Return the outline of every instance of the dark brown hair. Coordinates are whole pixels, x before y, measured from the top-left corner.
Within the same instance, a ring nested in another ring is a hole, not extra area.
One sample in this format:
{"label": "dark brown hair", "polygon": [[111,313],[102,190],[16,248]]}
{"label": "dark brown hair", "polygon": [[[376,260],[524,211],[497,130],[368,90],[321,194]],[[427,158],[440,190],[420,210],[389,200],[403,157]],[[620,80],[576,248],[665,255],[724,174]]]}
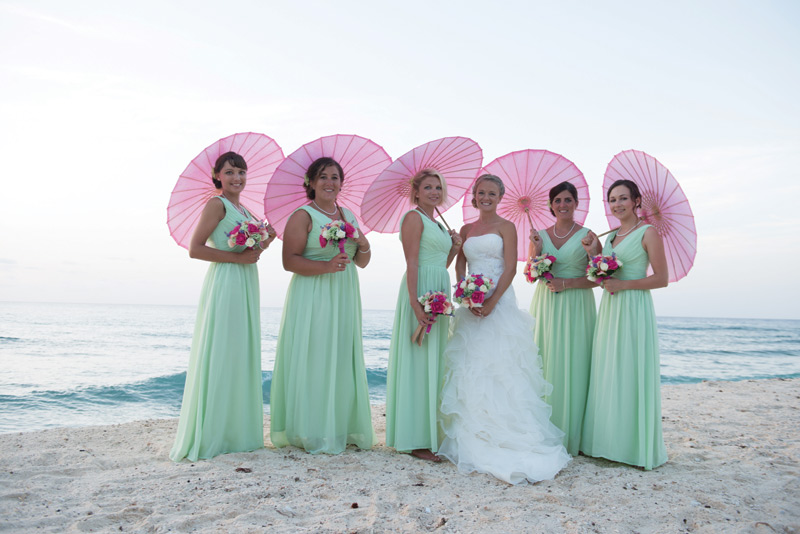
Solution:
{"label": "dark brown hair", "polygon": [[548,207],[552,215],[555,216],[554,210],[552,208],[552,203],[555,197],[559,194],[564,191],[568,191],[573,198],[577,205],[578,199],[578,195],[577,190],[575,186],[569,182],[565,181],[558,184],[549,190],[549,203]]}
{"label": "dark brown hair", "polygon": [[628,188],[633,201],[634,201],[634,209],[641,207],[641,201],[642,197],[638,187],[636,183],[630,180],[626,179],[621,179],[616,181],[607,189],[607,202],[609,201],[610,195],[612,190],[618,186],[624,186]]}
{"label": "dark brown hair", "polygon": [[308,178],[308,184],[302,184],[306,190],[307,199],[314,200],[315,194],[312,184],[327,167],[331,166],[335,166],[339,172],[340,184],[344,184],[344,173],[340,164],[332,158],[328,157],[322,157],[315,160],[308,168],[305,176]]}
{"label": "dark brown hair", "polygon": [[216,189],[222,189],[222,182],[216,178],[227,161],[233,167],[242,169],[246,171],[247,169],[247,164],[242,156],[234,152],[226,152],[218,157],[214,166],[212,176],[212,181]]}

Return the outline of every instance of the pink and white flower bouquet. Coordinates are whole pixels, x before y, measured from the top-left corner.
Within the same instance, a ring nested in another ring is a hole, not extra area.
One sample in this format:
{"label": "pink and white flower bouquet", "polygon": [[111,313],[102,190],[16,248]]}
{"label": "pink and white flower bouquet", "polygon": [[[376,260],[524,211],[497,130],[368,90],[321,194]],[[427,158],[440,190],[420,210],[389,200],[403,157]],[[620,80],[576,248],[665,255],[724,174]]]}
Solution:
{"label": "pink and white flower bouquet", "polygon": [[[446,293],[439,291],[430,291],[418,298],[426,314],[430,314],[435,322],[437,315],[453,316],[453,306]],[[431,331],[432,324],[429,324],[424,330],[422,325],[418,326],[412,335],[412,341],[421,346],[425,334]]]}
{"label": "pink and white flower bouquet", "polygon": [[333,242],[337,244],[341,253],[344,253],[344,246],[347,238],[355,239],[359,236],[358,231],[351,223],[340,220],[335,220],[322,226],[319,239],[320,245],[323,249],[327,246],[329,242]]}
{"label": "pink and white flower bouquet", "polygon": [[527,261],[523,271],[526,279],[530,283],[534,283],[540,280],[544,279],[546,282],[555,279],[551,272],[552,266],[556,261],[556,257],[546,253],[532,258]]}
{"label": "pink and white flower bouquet", "polygon": [[253,220],[251,221],[244,221],[237,224],[231,231],[226,234],[228,237],[228,246],[232,248],[237,245],[244,246],[251,249],[261,242],[265,241],[269,238],[269,234],[266,221],[259,221]]}
{"label": "pink and white flower bouquet", "polygon": [[619,270],[623,264],[621,260],[617,259],[616,254],[613,252],[611,256],[607,256],[599,255],[591,257],[586,269],[586,275],[589,280],[599,284],[611,278],[613,274]]}
{"label": "pink and white flower bouquet", "polygon": [[481,274],[470,275],[463,279],[455,287],[455,291],[453,300],[457,303],[470,309],[482,307],[487,294],[495,284],[492,279]]}

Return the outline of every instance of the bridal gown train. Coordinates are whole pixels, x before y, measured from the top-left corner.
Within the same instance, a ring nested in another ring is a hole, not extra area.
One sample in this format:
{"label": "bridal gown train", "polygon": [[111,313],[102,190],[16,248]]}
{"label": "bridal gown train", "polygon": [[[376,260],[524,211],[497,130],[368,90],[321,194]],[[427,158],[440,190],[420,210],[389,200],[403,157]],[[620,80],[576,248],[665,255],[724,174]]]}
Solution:
{"label": "bridal gown train", "polygon": [[[511,285],[502,296],[490,315],[484,318],[475,317],[465,308],[456,309],[452,336],[445,351],[445,377],[441,396],[440,417],[445,436],[437,454],[453,462],[461,472],[487,473],[512,484],[551,479],[571,460],[562,443],[564,433],[550,422],[551,408],[543,399],[553,388],[543,379],[541,359],[533,339],[533,321],[529,314],[518,308]],[[482,274],[498,281],[504,270],[502,237],[495,233],[468,238],[463,247],[470,274]]]}

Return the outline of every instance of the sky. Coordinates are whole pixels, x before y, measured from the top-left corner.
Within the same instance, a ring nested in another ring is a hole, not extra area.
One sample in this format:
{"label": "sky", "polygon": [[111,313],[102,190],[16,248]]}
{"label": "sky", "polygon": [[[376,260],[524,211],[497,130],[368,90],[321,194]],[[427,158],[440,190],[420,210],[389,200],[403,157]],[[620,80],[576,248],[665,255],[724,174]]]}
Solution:
{"label": "sky", "polygon": [[[800,194],[800,6],[794,1],[554,2],[409,1],[404,3],[343,0],[335,2],[213,2],[0,1],[0,159],[5,165],[4,190],[0,198],[0,301],[196,305],[207,264],[193,259],[169,237],[165,209],[178,176],[196,155],[215,140],[239,132],[261,132],[275,139],[286,155],[317,137],[348,132],[374,140],[394,158],[427,141],[447,136],[469,136],[482,146],[485,163],[516,149],[547,149],[571,159],[586,176],[592,197],[586,225],[599,232],[608,229],[602,205],[602,177],[611,158],[622,150],[637,149],[653,155],[673,173],[690,201],[699,234],[695,265],[685,279],[653,293],[658,316],[800,318],[794,267],[800,264],[800,209],[793,207]],[[398,235],[369,234],[374,260],[360,274],[364,309],[393,309],[405,265]],[[281,307],[290,277],[281,267],[279,246],[273,246],[259,261],[262,306]],[[534,290],[519,275],[514,284],[520,306],[527,308]],[[460,203],[444,214],[450,225],[461,225]]]}

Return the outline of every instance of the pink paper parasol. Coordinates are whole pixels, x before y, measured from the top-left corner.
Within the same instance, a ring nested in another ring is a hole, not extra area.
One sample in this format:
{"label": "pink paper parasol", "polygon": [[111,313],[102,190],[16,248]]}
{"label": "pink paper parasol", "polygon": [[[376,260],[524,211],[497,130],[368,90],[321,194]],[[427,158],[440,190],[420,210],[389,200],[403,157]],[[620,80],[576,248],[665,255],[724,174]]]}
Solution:
{"label": "pink paper parasol", "polygon": [[408,199],[411,187],[410,180],[418,171],[428,168],[434,168],[444,177],[447,185],[448,195],[444,202],[439,208],[444,211],[453,205],[463,196],[474,180],[482,162],[482,151],[479,145],[472,140],[464,137],[447,137],[418,146],[397,159],[379,175],[366,192],[361,209],[361,217],[369,227],[378,232],[385,233],[399,232],[401,216],[415,205]]}
{"label": "pink paper parasol", "polygon": [[[391,162],[391,158],[382,147],[368,139],[355,135],[335,135],[320,138],[304,145],[288,156],[275,172],[267,187],[262,201],[269,221],[276,230],[279,237],[282,238],[287,221],[292,212],[308,202],[303,184],[306,171],[313,161],[321,157],[330,157],[336,160],[343,168],[345,179],[337,201],[356,214],[360,214],[360,206],[366,190],[372,182]],[[361,229],[365,234],[370,230],[369,225],[362,222]]]}
{"label": "pink paper parasol", "polygon": [[[697,237],[693,214],[688,201],[679,184],[670,171],[653,157],[643,152],[635,150],[627,150],[616,155],[609,164],[605,173],[603,185],[603,196],[607,220],[612,228],[619,227],[619,222],[612,214],[606,201],[608,188],[618,179],[627,179],[633,181],[639,188],[642,198],[642,206],[638,214],[646,223],[654,226],[663,240],[669,268],[669,282],[678,281],[686,275],[692,266],[696,255]],[[648,274],[652,274],[652,270],[648,267]]]}
{"label": "pink paper parasol", "polygon": [[263,198],[268,181],[277,167],[284,160],[282,150],[274,140],[264,134],[254,133],[238,133],[219,140],[208,147],[190,162],[179,178],[174,188],[167,208],[168,216],[167,222],[171,235],[180,246],[188,249],[190,238],[204,207],[209,199],[220,194],[221,190],[215,188],[211,180],[214,166],[219,156],[230,151],[236,152],[244,158],[248,166],[246,186],[240,196],[240,201],[254,216],[263,219]]}
{"label": "pink paper parasol", "polygon": [[[569,160],[560,155],[544,150],[533,150],[529,149],[513,152],[499,157],[480,170],[479,175],[490,174],[498,176],[505,184],[505,194],[497,209],[498,214],[514,223],[518,233],[518,261],[524,261],[528,255],[528,238],[531,228],[542,229],[555,224],[555,218],[549,211],[549,192],[552,187],[564,181],[572,183],[577,188],[579,204],[574,213],[575,221],[582,225],[588,213],[590,198],[586,181],[580,170]],[[464,222],[472,222],[478,218],[479,211],[471,205],[471,194],[466,195],[463,205]]]}

